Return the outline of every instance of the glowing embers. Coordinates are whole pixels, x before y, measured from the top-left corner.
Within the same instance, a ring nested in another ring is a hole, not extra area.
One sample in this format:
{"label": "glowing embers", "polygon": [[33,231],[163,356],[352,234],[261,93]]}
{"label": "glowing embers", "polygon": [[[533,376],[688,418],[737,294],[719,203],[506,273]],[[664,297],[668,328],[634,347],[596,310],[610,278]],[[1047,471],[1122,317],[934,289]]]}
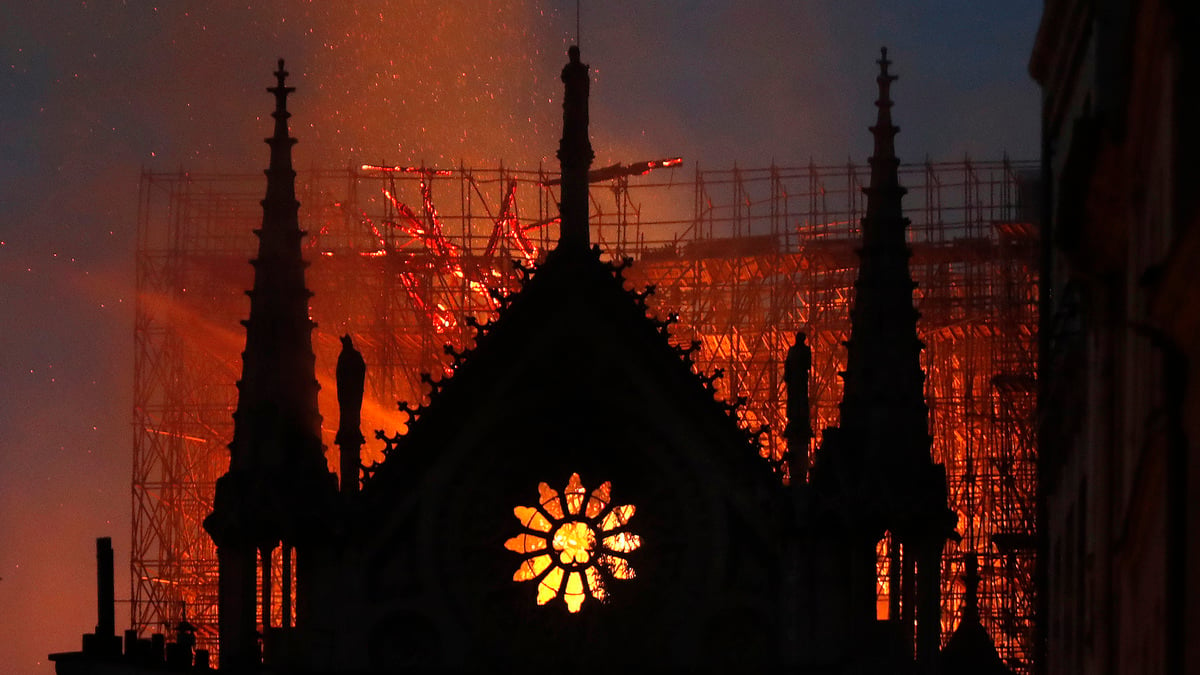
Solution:
{"label": "glowing embers", "polygon": [[578,613],[587,597],[603,602],[609,596],[605,583],[613,579],[624,580],[632,579],[637,575],[625,556],[641,546],[640,536],[625,530],[636,509],[633,505],[611,506],[611,482],[605,482],[588,494],[577,473],[572,475],[562,495],[543,482],[539,484],[539,504],[534,507],[517,506],[513,511],[525,531],[504,543],[506,548],[525,557],[513,577],[514,581],[537,581],[537,603],[542,606],[561,595],[570,612]]}

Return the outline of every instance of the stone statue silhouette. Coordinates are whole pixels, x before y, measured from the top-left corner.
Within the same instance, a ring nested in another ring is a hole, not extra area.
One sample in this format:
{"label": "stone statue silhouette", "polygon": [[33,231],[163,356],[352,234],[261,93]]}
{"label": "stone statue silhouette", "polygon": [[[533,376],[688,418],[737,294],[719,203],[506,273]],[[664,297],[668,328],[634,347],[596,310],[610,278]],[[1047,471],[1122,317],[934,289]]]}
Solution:
{"label": "stone statue silhouette", "polygon": [[341,337],[342,347],[336,366],[337,397],[339,406],[339,427],[335,440],[341,451],[340,463],[342,492],[357,492],[360,465],[361,461],[359,451],[365,440],[361,432],[361,411],[364,389],[366,367],[362,356],[355,348],[349,334]]}
{"label": "stone statue silhouette", "polygon": [[784,433],[788,446],[788,452],[793,474],[802,477],[807,472],[809,443],[813,435],[810,416],[809,381],[812,357],[811,349],[806,343],[806,333],[798,332],[794,343],[787,353],[784,366],[784,378],[787,394],[787,403],[786,407],[787,423]]}

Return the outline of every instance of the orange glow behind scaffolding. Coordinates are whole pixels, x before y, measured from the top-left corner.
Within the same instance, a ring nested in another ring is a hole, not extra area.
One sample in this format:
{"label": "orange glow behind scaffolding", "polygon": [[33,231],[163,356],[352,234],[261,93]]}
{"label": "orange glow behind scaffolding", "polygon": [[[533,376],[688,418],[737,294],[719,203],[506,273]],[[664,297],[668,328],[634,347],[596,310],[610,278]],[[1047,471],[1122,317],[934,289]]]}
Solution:
{"label": "orange glow behind scaffolding", "polygon": [[[658,160],[650,177],[626,170],[591,187],[591,236],[612,259],[634,258],[626,274],[632,286],[656,285],[651,304],[659,314],[678,313],[672,340],[702,346],[692,358],[704,373],[722,369],[721,396],[746,399],[738,414],[749,429],[769,424],[761,453],[776,460],[785,453],[783,359],[797,331],[804,330],[813,351],[810,391],[814,446],[791,451],[812,453],[824,428],[836,424],[857,257],[858,223],[866,207],[860,189],[870,170],[858,166],[748,169],[700,172],[685,178],[674,159]],[[963,542],[948,546],[943,576],[944,634],[957,624],[963,552],[980,553],[980,614],[1004,657],[1017,671],[1028,672],[1032,641],[1035,458],[1033,411],[1037,283],[1035,206],[1024,188],[1033,163],[965,162],[902,166],[918,309],[935,457],[946,466]],[[338,467],[333,370],[342,334],[351,333],[368,364],[363,431],[403,432],[406,418],[394,402],[419,403],[429,391],[420,374],[449,375],[448,343],[461,349],[471,337],[468,318],[486,321],[498,306],[494,295],[518,288],[514,259],[528,265],[551,248],[557,236],[555,174],[540,171],[371,165],[352,170],[301,172],[297,186],[307,250],[321,400],[330,470]],[[213,645],[216,625],[216,555],[199,522],[210,512],[214,480],[226,469],[243,336],[237,323],[249,310],[243,290],[252,286],[253,231],[260,222],[261,176],[144,174],[139,213],[135,387],[133,622],[142,632],[178,622],[185,608],[203,646]],[[886,541],[880,543],[879,616],[897,608],[889,592]],[[363,449],[365,465],[382,459],[381,444],[371,439]]]}

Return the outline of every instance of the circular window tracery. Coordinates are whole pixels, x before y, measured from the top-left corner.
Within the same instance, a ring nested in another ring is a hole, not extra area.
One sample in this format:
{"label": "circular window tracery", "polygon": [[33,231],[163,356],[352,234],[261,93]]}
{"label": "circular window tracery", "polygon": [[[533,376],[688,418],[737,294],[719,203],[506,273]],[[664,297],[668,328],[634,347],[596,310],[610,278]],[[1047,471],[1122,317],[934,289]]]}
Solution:
{"label": "circular window tracery", "polygon": [[637,575],[626,555],[642,546],[640,537],[625,528],[637,509],[632,505],[611,505],[611,483],[606,481],[589,494],[583,486],[578,474],[573,472],[562,495],[543,482],[538,485],[539,501],[537,507],[517,506],[513,512],[526,531],[506,541],[504,547],[524,557],[512,579],[518,582],[537,581],[537,605],[544,605],[561,595],[570,613],[578,613],[587,597],[603,602],[608,598],[607,581],[633,579]]}

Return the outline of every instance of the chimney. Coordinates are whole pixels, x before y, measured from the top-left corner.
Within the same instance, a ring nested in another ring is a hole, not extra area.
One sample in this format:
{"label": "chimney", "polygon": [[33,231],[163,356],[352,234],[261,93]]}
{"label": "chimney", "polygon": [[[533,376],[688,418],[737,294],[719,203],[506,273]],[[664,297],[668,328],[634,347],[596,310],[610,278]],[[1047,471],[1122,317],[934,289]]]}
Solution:
{"label": "chimney", "polygon": [[102,641],[109,642],[115,634],[114,574],[112,541],[110,537],[103,537],[96,540],[97,573],[97,595],[98,621],[95,632]]}
{"label": "chimney", "polygon": [[94,633],[83,635],[83,653],[107,659],[118,658],[121,654],[121,638],[115,635],[115,614],[113,552],[111,538],[104,537],[96,539],[97,577],[97,612],[98,620]]}

